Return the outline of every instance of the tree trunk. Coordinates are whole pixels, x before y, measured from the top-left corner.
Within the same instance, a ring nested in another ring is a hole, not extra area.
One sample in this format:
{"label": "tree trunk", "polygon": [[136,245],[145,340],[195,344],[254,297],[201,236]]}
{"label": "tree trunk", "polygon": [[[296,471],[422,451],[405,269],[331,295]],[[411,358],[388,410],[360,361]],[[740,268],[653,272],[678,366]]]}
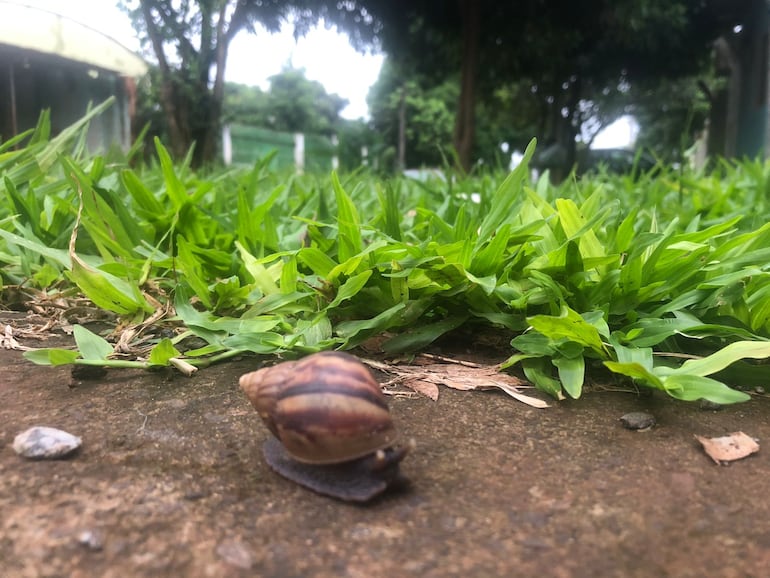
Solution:
{"label": "tree trunk", "polygon": [[152,10],[157,7],[152,2],[142,1],[141,7],[148,34],[158,61],[161,80],[159,93],[160,103],[166,118],[170,141],[172,156],[179,158],[184,155],[189,142],[189,134],[185,135],[180,119],[184,118],[184,114],[180,114],[180,103],[178,86],[171,69],[166,59],[161,36],[159,31],[155,25]]}
{"label": "tree trunk", "polygon": [[460,7],[463,23],[462,55],[461,72],[461,89],[459,103],[454,132],[454,144],[461,166],[467,171],[471,166],[471,154],[474,141],[475,121],[475,99],[476,77],[478,64],[480,16],[480,3],[474,0],[460,0]]}
{"label": "tree trunk", "polygon": [[553,99],[548,106],[546,116],[546,135],[545,142],[540,145],[538,151],[539,170],[549,170],[552,183],[559,184],[568,176],[575,165],[577,159],[576,140],[580,127],[575,125],[575,116],[580,100],[582,88],[582,79],[578,76],[568,84],[567,94],[563,94],[562,83],[557,80],[563,76],[556,75],[550,90]]}
{"label": "tree trunk", "polygon": [[[214,162],[217,158],[224,93],[224,75],[229,41],[244,25],[243,12],[245,8],[239,3],[229,28],[226,20],[227,2],[220,2],[215,29],[212,30],[212,13],[207,4],[201,4],[201,46],[197,51],[188,38],[178,38],[182,60],[177,67],[170,66],[164,51],[164,40],[153,16],[153,12],[158,13],[167,26],[173,21],[155,0],[141,0],[141,7],[148,34],[158,61],[161,80],[159,99],[167,124],[170,152],[175,159],[182,159],[194,144],[192,165],[196,167]],[[216,70],[213,86],[209,80],[211,67]]]}
{"label": "tree trunk", "polygon": [[175,88],[174,80],[171,76],[167,76],[161,71],[162,77],[160,91],[160,96],[161,106],[165,115],[170,143],[171,154],[175,158],[182,158],[186,152],[189,142],[188,131],[183,128],[185,125],[183,120],[184,116],[181,112],[183,106],[180,100],[176,95],[178,91]]}
{"label": "tree trunk", "polygon": [[227,33],[226,26],[226,11],[227,3],[223,2],[218,13],[214,39],[214,46],[215,76],[208,107],[202,113],[206,119],[204,130],[200,144],[200,164],[211,164],[216,160],[218,151],[221,128],[221,117],[224,99],[225,71],[230,37]]}

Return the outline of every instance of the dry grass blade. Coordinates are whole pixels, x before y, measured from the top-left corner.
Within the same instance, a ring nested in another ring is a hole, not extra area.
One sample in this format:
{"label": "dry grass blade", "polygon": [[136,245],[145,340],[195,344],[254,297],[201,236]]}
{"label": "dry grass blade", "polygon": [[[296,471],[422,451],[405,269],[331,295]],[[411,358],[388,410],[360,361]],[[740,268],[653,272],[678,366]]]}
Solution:
{"label": "dry grass blade", "polygon": [[431,360],[439,361],[452,364],[456,364],[476,368],[481,368],[485,366],[474,362],[451,358],[444,356],[434,354],[426,353],[421,353],[417,358],[423,358]]}
{"label": "dry grass blade", "polygon": [[504,384],[499,384],[499,383],[494,386],[498,388],[505,393],[520,402],[538,409],[544,409],[550,407],[548,403],[541,399],[531,396],[523,394],[514,387]]}
{"label": "dry grass blade", "polygon": [[145,297],[155,310],[153,314],[146,319],[141,323],[125,327],[120,331],[120,335],[115,346],[115,352],[121,354],[135,354],[137,348],[134,342],[145,330],[152,327],[162,319],[173,315],[173,304],[169,302],[162,304],[150,295],[145,293]]}
{"label": "dry grass blade", "polygon": [[188,377],[192,376],[196,372],[198,371],[198,368],[182,359],[176,358],[170,358],[168,362],[184,375]]}
{"label": "dry grass blade", "polygon": [[0,337],[0,347],[6,349],[25,351],[32,349],[22,345],[15,339],[13,330],[10,325],[5,325],[4,332]]}

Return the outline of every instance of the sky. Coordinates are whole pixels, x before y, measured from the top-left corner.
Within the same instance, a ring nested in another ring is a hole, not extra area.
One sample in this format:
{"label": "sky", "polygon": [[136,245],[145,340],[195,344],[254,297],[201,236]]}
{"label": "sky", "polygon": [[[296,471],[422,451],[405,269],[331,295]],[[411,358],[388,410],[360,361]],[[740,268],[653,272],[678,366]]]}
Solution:
{"label": "sky", "polygon": [[226,71],[227,80],[252,85],[267,89],[269,77],[280,72],[284,65],[290,64],[297,68],[304,68],[307,78],[322,83],[328,93],[336,93],[351,102],[342,112],[342,117],[354,119],[368,116],[366,98],[369,88],[378,78],[383,59],[381,54],[360,54],[352,48],[346,36],[333,30],[328,30],[321,26],[309,32],[307,36],[299,39],[296,43],[290,29],[284,29],[281,33],[272,36],[262,30],[255,35],[241,34],[231,42]]}
{"label": "sky", "polygon": [[635,142],[640,127],[634,118],[628,115],[624,115],[618,119],[599,133],[590,147],[594,149],[603,149],[627,146],[630,143]]}
{"label": "sky", "polygon": [[[226,70],[226,80],[267,89],[269,77],[280,72],[285,65],[290,64],[296,68],[304,68],[307,78],[320,82],[329,93],[335,93],[349,101],[349,105],[342,111],[342,116],[349,119],[368,118],[366,96],[370,87],[377,79],[383,60],[383,54],[359,54],[350,45],[345,35],[320,26],[296,42],[290,29],[285,29],[273,36],[262,30],[255,35],[242,32],[231,43]],[[35,6],[62,14],[107,34],[133,50],[138,50],[139,45],[128,17],[118,9],[115,2],[108,0],[4,0]],[[606,148],[625,145],[632,141],[638,128],[630,117],[624,117],[597,135],[593,148]]]}

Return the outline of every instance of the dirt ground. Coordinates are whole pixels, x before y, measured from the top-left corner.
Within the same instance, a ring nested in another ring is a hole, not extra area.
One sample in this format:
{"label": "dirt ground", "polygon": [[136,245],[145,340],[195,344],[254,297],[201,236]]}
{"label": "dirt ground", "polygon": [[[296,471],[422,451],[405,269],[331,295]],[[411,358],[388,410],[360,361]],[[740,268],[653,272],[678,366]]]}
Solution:
{"label": "dirt ground", "polygon": [[[350,505],[313,494],[275,475],[264,463],[260,451],[267,432],[236,385],[239,374],[257,367],[257,359],[243,359],[202,370],[190,379],[171,372],[111,371],[96,380],[73,379],[70,368],[37,367],[24,360],[18,351],[0,350],[0,577],[238,577],[501,577],[514,576],[723,577],[766,576],[770,567],[770,453],[766,450],[728,466],[717,466],[704,453],[692,435],[717,436],[741,430],[765,443],[770,439],[770,401],[763,397],[715,412],[662,397],[600,391],[544,409],[533,409],[499,392],[460,392],[442,388],[439,399],[391,397],[393,415],[405,438],[415,438],[418,447],[402,466],[412,485],[365,506]],[[16,434],[33,425],[57,426],[83,438],[82,451],[68,460],[27,462],[10,448]],[[625,430],[617,418],[636,409],[653,412],[659,425],[646,433]]]}

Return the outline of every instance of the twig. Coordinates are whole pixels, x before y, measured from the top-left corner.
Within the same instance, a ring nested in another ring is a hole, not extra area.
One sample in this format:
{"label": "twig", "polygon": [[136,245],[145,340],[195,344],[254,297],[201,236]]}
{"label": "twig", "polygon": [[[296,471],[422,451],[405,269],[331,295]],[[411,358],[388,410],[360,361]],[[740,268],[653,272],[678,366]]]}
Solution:
{"label": "twig", "polygon": [[143,433],[145,429],[146,425],[148,421],[148,415],[143,413],[138,409],[136,409],[137,413],[144,418],[142,425],[138,428],[137,429],[135,433],[138,434]]}
{"label": "twig", "polygon": [[468,367],[476,368],[480,368],[484,367],[483,365],[473,362],[466,361],[447,357],[439,355],[426,353],[422,353],[418,355],[421,357],[441,361],[443,362],[456,364]]}

